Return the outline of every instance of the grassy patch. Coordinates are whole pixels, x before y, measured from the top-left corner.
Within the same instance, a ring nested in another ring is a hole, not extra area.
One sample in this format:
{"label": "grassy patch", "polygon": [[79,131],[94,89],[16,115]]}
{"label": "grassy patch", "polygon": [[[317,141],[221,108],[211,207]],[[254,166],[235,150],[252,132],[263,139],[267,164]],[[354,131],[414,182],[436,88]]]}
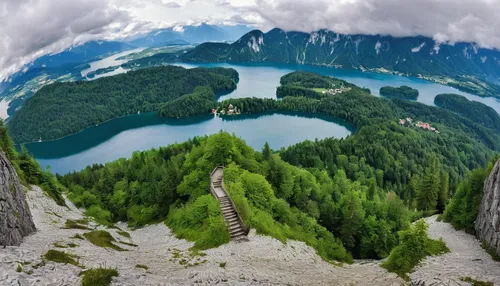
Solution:
{"label": "grassy patch", "polygon": [[91,229],[87,226],[88,222],[86,219],[78,220],[71,220],[67,219],[65,223],[65,228],[68,229],[78,229],[89,230]]}
{"label": "grassy patch", "polygon": [[122,241],[118,241],[119,243],[130,246],[134,247],[138,247],[139,246],[135,244]]}
{"label": "grassy patch", "polygon": [[500,262],[500,257],[496,252],[494,248],[487,246],[486,242],[484,241],[482,241],[481,245],[484,250],[491,256],[493,260],[498,261]]}
{"label": "grassy patch", "polygon": [[111,248],[118,251],[128,251],[125,249],[121,248],[113,243],[117,241],[111,236],[112,235],[108,232],[103,230],[93,230],[95,231],[88,232],[83,234],[85,238],[95,245],[98,246],[107,248]]}
{"label": "grassy patch", "polygon": [[45,259],[49,261],[57,262],[58,263],[71,264],[76,266],[80,266],[78,262],[74,259],[78,259],[79,257],[75,255],[60,251],[54,250],[49,250],[44,256]]}
{"label": "grassy patch", "polygon": [[470,283],[473,286],[494,286],[494,284],[493,282],[485,281],[476,280],[470,277],[461,277],[460,280],[466,282]]}
{"label": "grassy patch", "polygon": [[76,234],[73,236],[69,238],[76,239],[78,239],[82,240],[86,239],[79,234]]}
{"label": "grassy patch", "polygon": [[67,242],[67,246],[71,248],[74,248],[80,246],[74,243],[70,243],[72,242],[68,243]]}
{"label": "grassy patch", "polygon": [[23,266],[22,268],[21,264],[17,264],[16,271],[17,272],[22,272],[23,270]]}
{"label": "grassy patch", "polygon": [[203,257],[207,255],[206,253],[202,252],[197,249],[193,248],[191,248],[189,252],[190,257],[194,257],[199,256]]}
{"label": "grassy patch", "polygon": [[226,264],[226,262],[221,262],[223,263],[219,263],[219,265],[221,268],[225,268]]}
{"label": "grassy patch", "polygon": [[139,264],[135,265],[136,268],[142,268],[146,270],[148,270],[148,266]]}
{"label": "grassy patch", "polygon": [[59,248],[67,248],[69,247],[58,242],[56,242],[52,244],[54,245],[52,246]]}
{"label": "grassy patch", "polygon": [[118,271],[115,269],[98,268],[96,269],[91,269],[84,272],[80,275],[83,275],[82,282],[81,286],[106,286],[110,285],[111,282],[113,277],[115,277],[119,275]]}
{"label": "grassy patch", "polygon": [[131,238],[131,236],[128,232],[124,231],[117,231],[118,234],[122,236],[127,238]]}

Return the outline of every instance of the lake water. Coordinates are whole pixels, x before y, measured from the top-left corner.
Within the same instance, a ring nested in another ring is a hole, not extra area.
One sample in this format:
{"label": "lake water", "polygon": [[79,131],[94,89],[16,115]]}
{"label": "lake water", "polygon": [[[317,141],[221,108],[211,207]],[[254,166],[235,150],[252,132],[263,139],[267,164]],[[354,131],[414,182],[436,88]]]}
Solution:
{"label": "lake water", "polygon": [[184,141],[195,136],[199,136],[217,133],[222,130],[235,134],[243,139],[256,150],[260,150],[267,140],[272,149],[280,149],[307,140],[322,139],[330,137],[342,138],[348,136],[353,131],[353,127],[328,116],[313,116],[297,113],[269,113],[257,115],[243,115],[232,117],[219,118],[212,115],[178,119],[159,118],[155,112],[119,118],[85,130],[79,133],[59,140],[28,144],[26,146],[43,167],[50,166],[53,172],[62,174],[76,170],[80,170],[91,164],[108,162],[124,157],[130,157],[135,150],[146,150]]}
{"label": "lake water", "polygon": [[[136,49],[129,50],[122,52],[118,53],[100,60],[96,61],[90,63],[90,67],[81,71],[81,76],[85,77],[91,72],[96,71],[96,70],[113,66],[117,66],[127,62],[129,60],[118,60],[118,58],[134,53],[140,52],[146,48],[138,48]],[[101,77],[110,76],[122,73],[127,71],[120,67],[114,71],[103,74],[97,75],[91,80],[93,80]]]}
{"label": "lake water", "polygon": [[[342,138],[351,133],[348,126],[331,118],[321,117],[312,117],[302,114],[276,114],[254,117],[243,116],[226,119],[216,118],[208,116],[184,119],[164,119],[150,113],[129,116],[107,122],[74,135],[56,141],[28,144],[28,148],[43,166],[51,165],[53,172],[64,173],[75,170],[79,170],[90,164],[108,162],[123,157],[130,157],[135,150],[144,150],[186,140],[195,136],[215,133],[221,130],[232,132],[247,141],[250,146],[260,150],[267,140],[274,149],[288,146],[308,139],[312,140],[330,137]],[[419,90],[418,102],[433,105],[434,96],[441,93],[456,93],[491,106],[500,114],[500,101],[493,98],[483,98],[458,91],[453,88],[414,78],[350,70],[311,66],[282,64],[229,64],[225,63],[207,64],[195,64],[179,63],[178,65],[188,68],[199,67],[234,67],[239,73],[240,80],[237,89],[231,93],[220,97],[218,101],[230,98],[254,97],[269,98],[276,98],[275,92],[281,76],[296,70],[304,70],[337,77],[362,87],[368,87],[376,97],[382,86],[396,86],[407,85]],[[124,63],[116,58],[139,50],[124,52],[91,64],[91,68],[87,72]]]}

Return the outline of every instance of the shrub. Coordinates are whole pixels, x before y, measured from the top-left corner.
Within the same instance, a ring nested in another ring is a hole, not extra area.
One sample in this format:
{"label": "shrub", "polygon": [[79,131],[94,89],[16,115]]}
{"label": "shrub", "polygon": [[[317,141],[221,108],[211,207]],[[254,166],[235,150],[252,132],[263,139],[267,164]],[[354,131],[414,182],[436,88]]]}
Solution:
{"label": "shrub", "polygon": [[122,236],[127,238],[131,238],[131,236],[128,232],[124,231],[117,231],[118,234]]}
{"label": "shrub", "polygon": [[404,279],[408,279],[407,273],[408,273],[422,260],[429,255],[437,255],[449,252],[449,250],[443,240],[433,240],[429,238],[427,234],[428,226],[423,219],[418,221],[407,230],[400,232],[400,244],[392,250],[388,259],[382,266],[388,270],[396,273]]}
{"label": "shrub", "polygon": [[228,230],[226,226],[217,200],[211,195],[202,195],[193,202],[188,204],[182,208],[173,208],[170,213],[166,222],[168,226],[172,228],[179,238],[184,238],[195,242],[194,247],[198,249],[206,249],[218,246],[228,242],[230,238]]}
{"label": "shrub", "polygon": [[93,230],[95,231],[88,232],[83,234],[85,238],[95,245],[98,246],[107,248],[111,248],[115,250],[122,251],[126,251],[126,249],[123,249],[113,243],[117,241],[111,236],[109,232],[102,230]]}
{"label": "shrub", "polygon": [[120,275],[116,269],[96,268],[98,269],[90,269],[82,273],[83,276],[82,281],[82,286],[106,286],[110,285],[113,277],[116,277]]}
{"label": "shrub", "polygon": [[112,219],[110,211],[106,210],[104,210],[100,207],[101,206],[93,205],[85,211],[85,215],[93,217],[98,223],[105,225],[111,225]]}

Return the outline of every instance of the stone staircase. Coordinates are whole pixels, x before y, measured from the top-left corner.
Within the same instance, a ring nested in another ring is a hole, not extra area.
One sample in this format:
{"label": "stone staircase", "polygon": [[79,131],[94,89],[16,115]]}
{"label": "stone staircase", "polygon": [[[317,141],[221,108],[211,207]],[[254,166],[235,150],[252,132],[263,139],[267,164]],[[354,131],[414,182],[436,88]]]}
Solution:
{"label": "stone staircase", "polygon": [[222,183],[223,177],[223,167],[217,167],[211,174],[211,192],[219,201],[221,210],[223,214],[225,222],[228,228],[230,234],[231,240],[246,240],[247,235],[249,230],[244,224],[235,207],[234,204],[224,188]]}

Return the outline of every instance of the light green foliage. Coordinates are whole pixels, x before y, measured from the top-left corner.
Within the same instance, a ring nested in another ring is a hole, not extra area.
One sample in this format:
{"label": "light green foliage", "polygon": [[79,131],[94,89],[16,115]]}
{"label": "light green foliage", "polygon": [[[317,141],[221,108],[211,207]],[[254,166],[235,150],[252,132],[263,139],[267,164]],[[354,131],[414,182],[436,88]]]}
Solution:
{"label": "light green foliage", "polygon": [[89,241],[95,245],[101,247],[110,248],[119,251],[125,251],[127,250],[121,248],[115,244],[113,243],[117,241],[113,238],[109,232],[102,230],[96,230],[82,234]]}
{"label": "light green foliage", "polygon": [[94,205],[90,207],[85,211],[85,215],[93,217],[96,221],[100,223],[100,224],[109,225],[111,224],[111,213],[107,210],[103,209],[99,206],[98,205]]}
{"label": "light green foliage", "polygon": [[429,238],[427,234],[428,226],[424,220],[419,220],[407,230],[400,233],[400,244],[392,250],[388,259],[382,266],[404,278],[408,278],[407,274],[427,256],[432,255],[439,255],[450,251],[449,250],[442,239],[438,240],[433,240]]}
{"label": "light green foliage", "polygon": [[172,228],[179,238],[184,238],[195,242],[194,247],[198,249],[205,249],[215,247],[225,243],[229,242],[229,233],[225,224],[218,202],[213,196],[208,194],[199,197],[193,202],[189,203],[184,207],[173,209],[170,214],[166,222],[168,226]]}
{"label": "light green foliage", "polygon": [[116,269],[96,268],[98,269],[91,269],[84,271],[81,275],[83,276],[82,281],[82,286],[106,286],[110,285],[113,277],[116,277],[120,275]]}
{"label": "light green foliage", "polygon": [[43,256],[45,260],[66,264],[71,264],[76,266],[80,266],[77,260],[79,257],[75,255],[67,253],[62,251],[54,250],[50,250]]}

